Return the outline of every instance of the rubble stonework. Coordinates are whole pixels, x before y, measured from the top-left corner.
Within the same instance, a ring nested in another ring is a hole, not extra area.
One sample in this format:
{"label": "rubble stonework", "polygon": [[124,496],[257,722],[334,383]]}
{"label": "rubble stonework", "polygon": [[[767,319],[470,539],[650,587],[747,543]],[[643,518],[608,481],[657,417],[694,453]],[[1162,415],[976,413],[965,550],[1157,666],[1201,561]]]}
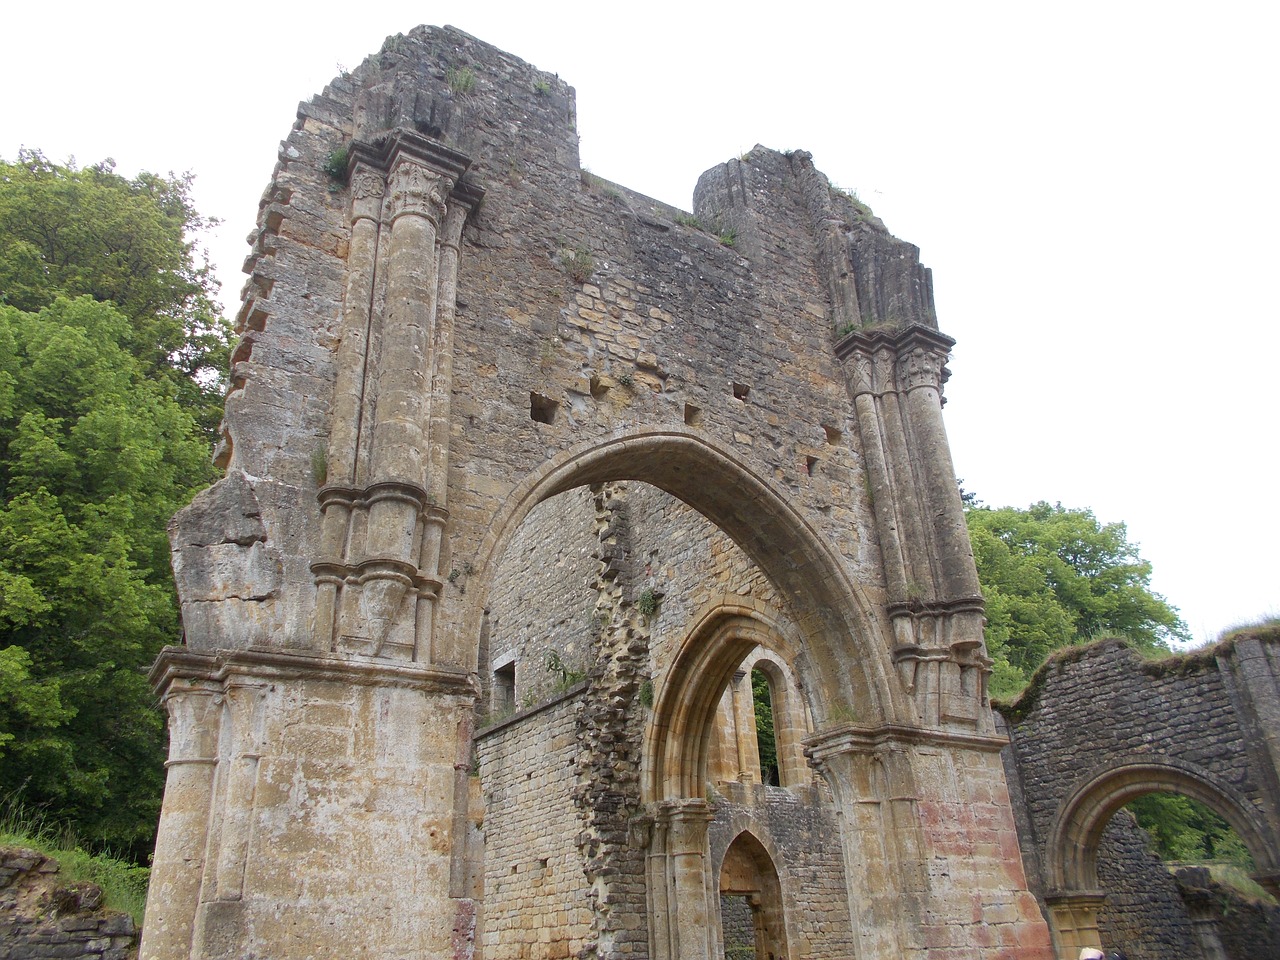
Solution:
{"label": "rubble stonework", "polygon": [[[1222,919],[1193,914],[1166,867],[1144,850],[1145,837],[1129,816],[1114,816],[1130,800],[1151,792],[1178,793],[1201,802],[1227,820],[1253,857],[1256,881],[1275,897],[1280,891],[1280,630],[1249,630],[1206,650],[1150,661],[1121,639],[1060,651],[1044,665],[1017,701],[1000,707],[1011,737],[1005,756],[1019,818],[1019,835],[1030,884],[1056,924],[1063,953],[1100,941],[1109,949],[1122,949],[1132,960],[1149,960],[1176,955],[1240,959],[1269,954],[1222,947],[1236,935],[1217,932]],[[1268,935],[1280,937],[1280,926]]]}
{"label": "rubble stonework", "polygon": [[106,908],[103,903],[103,891],[94,883],[64,881],[57,861],[31,849],[0,846],[0,957],[4,960],[43,960],[57,958],[72,960],[128,960],[136,955],[138,932],[132,917]]}
{"label": "rubble stonework", "polygon": [[[746,897],[767,950],[791,957],[1051,957],[1050,933],[1024,878],[986,682],[980,598],[940,412],[950,340],[938,331],[929,273],[909,246],[818,172],[808,154],[755,149],[704,174],[690,216],[580,170],[573,91],[562,80],[449,27],[403,34],[301,107],[260,205],[217,459],[227,475],[175,518],[171,531],[186,643],[164,651],[152,675],[170,716],[171,750],[142,957],[649,957],[660,960],[718,956],[721,896]],[[763,780],[749,672],[767,675],[778,742],[779,787]]]}

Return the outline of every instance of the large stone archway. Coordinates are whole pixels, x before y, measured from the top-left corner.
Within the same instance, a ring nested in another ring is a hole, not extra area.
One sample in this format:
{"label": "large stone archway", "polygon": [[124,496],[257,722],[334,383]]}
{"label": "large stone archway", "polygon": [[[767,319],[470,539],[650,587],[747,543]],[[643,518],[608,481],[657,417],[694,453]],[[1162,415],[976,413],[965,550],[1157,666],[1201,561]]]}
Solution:
{"label": "large stone archway", "polygon": [[[930,279],[916,252],[831,186],[806,155],[759,149],[704,174],[694,196],[697,217],[738,238],[730,248],[668,206],[582,175],[572,89],[560,80],[451,28],[417,28],[303,105],[260,208],[218,456],[227,476],[175,518],[171,533],[186,643],[162,654],[153,677],[170,713],[171,759],[142,955],[160,960],[236,956],[469,957],[509,935],[488,894],[505,877],[516,894],[544,881],[554,863],[513,843],[501,877],[485,866],[485,801],[473,761],[514,797],[504,827],[537,837],[535,766],[506,764],[514,748],[574,764],[555,787],[586,825],[558,876],[590,887],[594,926],[580,948],[597,956],[640,955],[644,905],[606,889],[615,866],[667,830],[671,878],[683,876],[696,846],[706,889],[705,806],[734,807],[735,797],[707,800],[697,738],[727,666],[759,624],[778,624],[815,725],[805,747],[828,787],[839,838],[836,866],[805,881],[852,918],[862,957],[1046,956],[1048,933],[1025,887],[987,694],[980,597],[940,411],[950,340],[937,330]],[[586,485],[598,530],[600,613],[584,681],[495,723],[481,694],[509,664],[486,663],[496,572],[537,505]],[[618,584],[617,523],[632,482],[660,490],[669,543],[714,540],[714,549],[653,554],[681,584],[695,566],[724,588],[666,595],[657,617],[670,637],[702,636],[714,655],[690,647],[669,675],[655,667],[639,594]],[[644,740],[657,773],[649,810],[631,810],[624,782]],[[706,954],[709,894],[680,915],[680,957]],[[567,949],[546,918],[530,915],[510,924],[539,957]],[[645,735],[645,670],[672,738]],[[540,754],[551,717],[562,725],[559,752]],[[683,509],[704,525],[683,541],[673,525]],[[669,698],[677,687],[693,695],[690,714]]]}

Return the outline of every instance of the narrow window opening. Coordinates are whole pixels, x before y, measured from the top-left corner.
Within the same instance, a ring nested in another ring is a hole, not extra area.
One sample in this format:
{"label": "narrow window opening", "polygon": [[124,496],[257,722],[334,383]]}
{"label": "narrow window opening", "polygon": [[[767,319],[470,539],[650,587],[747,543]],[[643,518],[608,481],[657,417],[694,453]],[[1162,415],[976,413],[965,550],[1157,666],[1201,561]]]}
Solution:
{"label": "narrow window opening", "polygon": [[746,403],[750,390],[750,386],[740,383],[734,382],[732,386],[734,397],[740,401]]}
{"label": "narrow window opening", "polygon": [[815,467],[818,462],[818,458],[814,456],[806,456],[805,461],[806,471],[809,476],[813,476]]}
{"label": "narrow window opening", "polygon": [[551,424],[554,420],[559,404],[553,399],[531,392],[530,397],[530,415],[532,420],[546,424]]}
{"label": "narrow window opening", "polygon": [[697,427],[701,426],[703,422],[703,412],[701,408],[691,404],[686,403],[684,406],[684,421],[687,425]]}
{"label": "narrow window opening", "polygon": [[609,385],[603,382],[598,375],[593,375],[590,380],[590,393],[593,399],[597,401],[604,400],[609,391]]}
{"label": "narrow window opening", "polygon": [[502,665],[494,669],[493,702],[494,712],[500,716],[514,711],[515,701],[515,661]]}
{"label": "narrow window opening", "polygon": [[752,694],[756,726],[757,745],[760,762],[761,783],[775,786],[779,785],[779,775],[772,691],[768,675],[761,668],[754,668],[751,673]]}

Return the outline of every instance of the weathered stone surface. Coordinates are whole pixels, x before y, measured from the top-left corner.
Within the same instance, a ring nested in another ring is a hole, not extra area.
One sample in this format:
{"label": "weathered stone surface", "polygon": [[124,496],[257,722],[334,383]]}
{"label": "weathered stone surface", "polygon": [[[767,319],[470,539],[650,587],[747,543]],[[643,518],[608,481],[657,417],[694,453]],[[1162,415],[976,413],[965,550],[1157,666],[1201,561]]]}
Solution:
{"label": "weathered stone surface", "polygon": [[1205,804],[1229,821],[1254,857],[1258,881],[1275,893],[1280,852],[1280,754],[1275,750],[1270,717],[1280,686],[1280,639],[1274,632],[1243,636],[1204,651],[1150,662],[1118,639],[1060,653],[1043,666],[1019,701],[1001,708],[1011,731],[1005,761],[1020,809],[1019,837],[1032,888],[1050,913],[1063,913],[1088,934],[1078,942],[1065,919],[1058,927],[1060,957],[1099,941],[1138,960],[1181,954],[1199,957],[1201,950],[1188,909],[1166,868],[1144,850],[1145,835],[1127,815],[1112,816],[1127,802],[1149,792],[1181,793]]}
{"label": "weathered stone surface", "polygon": [[107,910],[103,906],[103,892],[97,884],[65,881],[57,862],[35,851],[17,847],[0,847],[0,957],[4,960],[45,960],[49,958],[69,958],[73,960],[120,960],[135,955],[138,931],[130,915]]}
{"label": "weathered stone surface", "polygon": [[[143,957],[715,957],[722,948],[718,890],[755,895],[770,949],[795,957],[1049,957],[1049,934],[1023,879],[986,688],[981,606],[940,412],[949,340],[937,331],[930,280],[915,251],[828,182],[806,155],[757,148],[700,180],[692,217],[583,172],[579,167],[573,90],[560,80],[451,28],[416,28],[302,105],[259,209],[218,457],[229,475],[176,519],[172,536],[188,646],[165,652],[152,675],[171,715],[171,758]],[[748,671],[767,676],[777,734],[779,787],[764,785]]]}

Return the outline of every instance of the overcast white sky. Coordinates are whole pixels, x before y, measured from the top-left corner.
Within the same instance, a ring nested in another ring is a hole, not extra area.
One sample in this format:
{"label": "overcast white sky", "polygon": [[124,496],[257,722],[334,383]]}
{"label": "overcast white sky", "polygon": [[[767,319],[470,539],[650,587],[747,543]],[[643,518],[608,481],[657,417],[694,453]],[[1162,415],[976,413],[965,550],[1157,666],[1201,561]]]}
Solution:
{"label": "overcast white sky", "polygon": [[807,149],[836,184],[857,190],[895,234],[918,245],[933,275],[941,329],[957,339],[946,408],[957,473],[989,505],[1024,505],[1042,499],[1092,509],[1104,521],[1123,521],[1155,569],[1154,586],[1180,608],[1197,640],[1280,609],[1280,524],[1275,386],[1280,314],[1271,290],[1280,253],[1277,139],[1280,7],[1263,3],[956,3],[844,3],[819,13],[815,5],[530,3],[64,3],[7,5],[0,34],[0,155],[11,160],[22,145],[87,164],[111,155],[122,173],[193,170],[199,210],[225,222],[208,240],[229,311],[236,307],[247,234],[298,102],[417,23],[453,24],[567,80],[577,88],[583,162],[597,174],[687,210],[698,174],[754,145]]}

